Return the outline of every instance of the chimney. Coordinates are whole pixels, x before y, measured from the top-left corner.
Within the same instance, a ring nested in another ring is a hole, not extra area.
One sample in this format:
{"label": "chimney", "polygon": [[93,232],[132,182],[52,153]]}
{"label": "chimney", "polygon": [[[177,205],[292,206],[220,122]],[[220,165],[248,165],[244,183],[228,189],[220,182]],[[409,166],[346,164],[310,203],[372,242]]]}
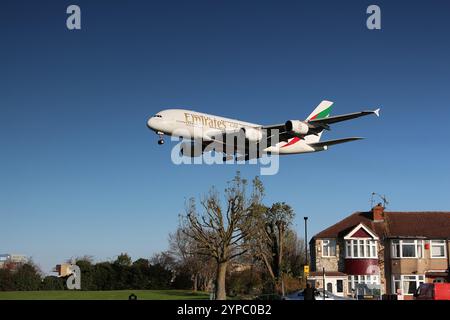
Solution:
{"label": "chimney", "polygon": [[374,207],[372,209],[372,215],[373,221],[383,221],[384,219],[384,208],[381,203],[379,203]]}

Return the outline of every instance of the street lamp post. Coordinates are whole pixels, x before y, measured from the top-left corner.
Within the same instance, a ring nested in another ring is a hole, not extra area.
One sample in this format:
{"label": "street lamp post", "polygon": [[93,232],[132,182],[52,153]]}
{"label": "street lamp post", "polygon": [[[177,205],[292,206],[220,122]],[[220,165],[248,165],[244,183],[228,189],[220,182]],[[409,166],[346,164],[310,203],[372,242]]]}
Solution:
{"label": "street lamp post", "polygon": [[326,289],[325,282],[325,267],[323,267],[323,300],[325,300],[326,294],[325,287]]}
{"label": "street lamp post", "polygon": [[307,233],[307,223],[308,217],[304,217],[305,233],[305,255],[306,261],[305,265],[309,265],[308,262],[308,243],[307,238],[308,240]]}

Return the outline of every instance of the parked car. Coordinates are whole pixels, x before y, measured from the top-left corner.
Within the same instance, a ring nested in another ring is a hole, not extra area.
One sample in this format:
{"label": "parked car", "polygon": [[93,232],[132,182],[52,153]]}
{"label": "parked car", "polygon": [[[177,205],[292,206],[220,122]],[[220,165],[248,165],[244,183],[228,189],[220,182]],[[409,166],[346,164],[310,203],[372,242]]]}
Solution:
{"label": "parked car", "polygon": [[[354,300],[354,299],[349,297],[343,296],[339,296],[332,293],[326,290],[325,291],[322,289],[318,289],[316,295],[316,300]],[[323,299],[324,294],[325,292],[325,299]]]}
{"label": "parked car", "polygon": [[414,295],[414,300],[450,300],[450,283],[424,283],[419,286]]}
{"label": "parked car", "polygon": [[[355,300],[352,298],[338,296],[326,290],[325,291],[325,299],[324,298],[324,293],[323,289],[318,289],[317,288],[315,297],[317,301],[318,300]],[[282,298],[284,300],[304,300],[304,297],[303,290],[301,290],[288,295],[287,295]]]}

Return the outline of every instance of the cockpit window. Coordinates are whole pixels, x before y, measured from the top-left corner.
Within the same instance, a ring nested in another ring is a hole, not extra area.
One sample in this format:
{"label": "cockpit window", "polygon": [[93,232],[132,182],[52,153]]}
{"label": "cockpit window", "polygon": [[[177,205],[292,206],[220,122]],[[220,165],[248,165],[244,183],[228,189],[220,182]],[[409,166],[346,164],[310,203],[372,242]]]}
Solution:
{"label": "cockpit window", "polygon": [[162,116],[157,114],[153,116],[156,117],[162,118]]}

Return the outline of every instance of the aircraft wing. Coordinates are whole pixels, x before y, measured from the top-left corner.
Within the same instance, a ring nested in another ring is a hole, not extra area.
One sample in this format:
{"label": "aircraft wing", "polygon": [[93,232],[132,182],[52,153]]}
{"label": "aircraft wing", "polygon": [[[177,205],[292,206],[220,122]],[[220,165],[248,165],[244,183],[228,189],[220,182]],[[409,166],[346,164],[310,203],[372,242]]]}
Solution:
{"label": "aircraft wing", "polygon": [[[372,114],[379,116],[380,108],[372,111],[364,111],[334,116],[330,116],[323,118],[306,120],[310,128],[310,134],[317,134],[324,130],[330,130],[329,125],[335,123],[353,119]],[[285,124],[276,124],[274,125],[263,126],[262,129],[268,130],[268,137],[273,136],[271,132],[273,130],[278,130],[279,137],[279,141],[286,141],[291,138],[294,137],[291,133],[286,131]]]}
{"label": "aircraft wing", "polygon": [[[379,116],[380,108],[372,111],[364,111],[329,117],[317,119],[313,118],[306,121],[310,128],[310,129],[307,135],[317,135],[324,130],[330,130],[329,125],[335,123],[353,119],[372,114]],[[263,138],[266,141],[265,146],[271,146],[279,142],[285,141],[286,142],[295,137],[292,133],[286,130],[286,125],[284,124],[277,124],[264,126],[254,129],[260,129],[267,130]],[[228,141],[233,141],[236,134],[238,134],[241,129],[225,131],[221,133],[221,139],[218,140],[211,136],[211,141],[217,142],[225,146],[228,145]],[[313,143],[309,144],[310,146],[317,147],[329,146],[356,140],[363,139],[358,137],[351,137],[342,139],[332,140]],[[234,147],[234,151],[241,154],[246,154],[246,150],[238,150]],[[232,142],[229,144],[234,145],[234,143]],[[255,144],[259,146],[259,142]]]}
{"label": "aircraft wing", "polygon": [[314,126],[321,127],[327,129],[328,125],[331,124],[348,120],[372,114],[379,116],[380,109],[375,109],[377,110],[369,111],[364,111],[346,114],[342,115],[332,116],[320,119],[312,119],[307,122],[311,124]]}
{"label": "aircraft wing", "polygon": [[334,140],[322,141],[314,143],[310,143],[307,145],[314,147],[321,147],[334,145],[348,142],[358,140],[365,139],[361,137],[350,137],[348,138],[336,139]]}
{"label": "aircraft wing", "polygon": [[[266,129],[267,131],[264,132],[263,138],[266,142],[267,147],[279,142],[286,141],[286,142],[290,139],[294,137],[291,133],[286,131],[284,123],[279,125],[267,126],[260,127],[255,129],[259,130],[262,129],[262,130]],[[241,127],[240,129],[223,131],[220,135],[220,137],[218,140],[217,134],[210,137],[211,141],[217,142],[221,144],[227,145],[229,143],[234,145],[234,137],[241,133]]]}
{"label": "aircraft wing", "polygon": [[[285,141],[287,142],[289,139],[295,137],[290,132],[286,131],[286,129],[285,124],[274,124],[276,125],[271,125],[263,126],[262,128],[263,130],[267,130],[267,145],[271,145],[271,141],[273,136],[278,135],[278,142]],[[276,135],[275,130],[278,130]]]}
{"label": "aircraft wing", "polygon": [[270,130],[272,129],[276,129],[280,131],[283,131],[285,127],[285,126],[284,122],[283,124],[279,124],[263,126],[262,129],[266,129]]}

